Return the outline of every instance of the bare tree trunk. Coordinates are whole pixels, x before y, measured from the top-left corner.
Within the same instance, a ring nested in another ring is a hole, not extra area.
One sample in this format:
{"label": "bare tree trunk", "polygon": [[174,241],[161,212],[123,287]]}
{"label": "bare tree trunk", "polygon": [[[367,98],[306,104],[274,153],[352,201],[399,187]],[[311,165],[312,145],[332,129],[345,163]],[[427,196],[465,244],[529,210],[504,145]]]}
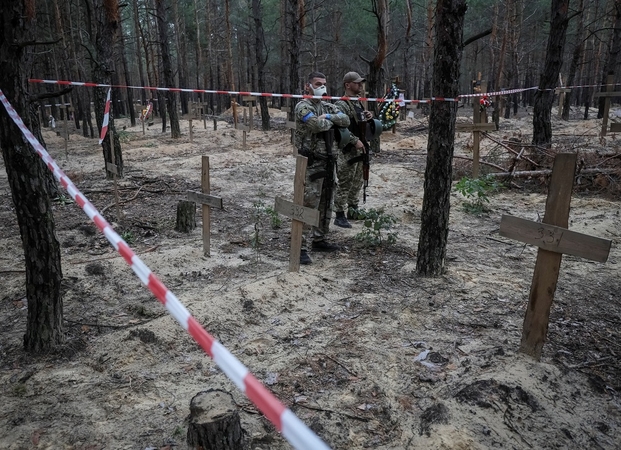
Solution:
{"label": "bare tree trunk", "polygon": [[[605,86],[608,75],[614,74],[617,67],[621,50],[621,0],[615,0],[614,7],[615,18],[609,46],[609,50],[607,54],[602,77],[602,85],[601,92],[606,91],[606,86]],[[600,96],[598,107],[598,118],[602,118],[604,113],[605,98]]]}
{"label": "bare tree trunk", "polygon": [[[42,161],[33,150],[8,114],[4,106],[0,106],[0,145],[20,231],[25,258],[26,272],[26,294],[28,302],[28,314],[24,346],[25,350],[31,352],[45,352],[63,342],[63,308],[61,292],[62,275],[60,246],[55,236],[55,225],[50,198],[43,180],[44,174],[49,172]],[[27,80],[32,62],[32,48],[13,44],[17,42],[34,42],[35,0],[3,0],[0,7],[0,24],[3,31],[0,35],[0,88],[27,126],[32,126],[28,106]]]}
{"label": "bare tree trunk", "polygon": [[[431,106],[424,191],[417,259],[417,274],[429,276],[438,276],[443,273],[449,226],[450,197],[452,177],[452,163],[454,148],[456,115],[458,106],[457,102],[433,102]],[[434,53],[434,66],[432,92],[433,96],[449,98],[458,96],[462,49],[464,17],[467,9],[466,0],[438,0],[436,11],[436,47]]]}
{"label": "bare tree trunk", "polygon": [[[572,53],[572,59],[570,63],[568,74],[567,83],[568,87],[574,84],[579,64],[583,57],[584,43],[584,18],[586,13],[584,10],[584,0],[580,0],[579,8],[580,16],[575,35],[574,49]],[[566,121],[569,120],[570,107],[573,97],[574,99],[576,88],[571,91],[566,93],[562,107],[562,119]]]}
{"label": "bare tree trunk", "polygon": [[[186,55],[187,50],[186,41],[186,29],[184,20],[180,19],[177,0],[172,1],[173,21],[175,25],[175,36],[177,59],[177,68],[179,83],[179,87],[184,88],[188,88],[187,65],[184,55]],[[180,99],[182,114],[189,114],[188,97],[188,92],[180,92]]]}
{"label": "bare tree trunk", "polygon": [[568,14],[569,0],[552,0],[551,5],[551,19],[550,32],[547,47],[545,65],[540,78],[539,87],[535,95],[535,100],[533,114],[533,144],[547,146],[551,143],[552,136],[551,123],[551,112],[554,95],[554,89],[556,86],[562,63],[563,52],[566,39],[566,33],[568,25]]}
{"label": "bare tree trunk", "polygon": [[372,11],[376,19],[376,25],[377,47],[374,59],[365,61],[369,64],[369,72],[367,76],[367,89],[370,95],[374,97],[381,97],[384,93],[385,75],[383,69],[383,65],[386,59],[388,52],[388,36],[389,6],[388,0],[372,0]]}
{"label": "bare tree trunk", "polygon": [[[88,30],[91,37],[94,57],[91,61],[91,68],[94,81],[101,84],[112,84],[112,76],[114,68],[112,56],[120,18],[118,8],[118,0],[104,0],[101,4],[99,1],[85,0],[88,10]],[[123,160],[120,140],[114,126],[114,115],[111,111],[108,124],[109,130],[114,131],[114,147],[110,139],[110,132],[106,135],[102,145],[104,160],[104,167],[109,163],[116,164],[119,178],[123,176]],[[107,92],[107,88],[94,88],[95,113],[98,129],[102,129]],[[112,179],[114,174],[106,170],[107,178]]]}
{"label": "bare tree trunk", "polygon": [[[140,41],[142,40],[144,43],[144,37],[141,28],[139,24],[139,19],[138,0],[133,0],[132,4],[133,8],[133,14],[134,28],[135,40],[136,63],[138,67],[139,77],[141,86],[146,86],[142,58]],[[146,90],[142,88],[141,93],[141,104],[145,106],[147,102],[146,97]]]}
{"label": "bare tree trunk", "polygon": [[[165,0],[155,0],[158,31],[159,31],[159,44],[161,52],[162,71],[165,83],[167,87],[175,87],[174,77],[173,73],[169,47],[167,26],[168,22],[166,18],[166,9],[164,3]],[[175,139],[181,137],[180,127],[177,109],[176,97],[174,92],[170,91],[166,91],[164,96],[166,99],[166,106],[170,122],[171,133],[171,137]]]}
{"label": "bare tree trunk", "polygon": [[[255,41],[255,53],[258,88],[260,92],[265,92],[266,88],[264,70],[267,59],[265,55],[265,38],[262,20],[262,7],[261,0],[252,0],[252,12],[254,21]],[[262,130],[267,131],[270,129],[270,117],[266,97],[261,96],[258,101],[260,106],[261,112]]]}
{"label": "bare tree trunk", "polygon": [[[127,55],[126,57],[124,37],[122,26],[122,20],[119,23],[118,35],[119,51],[122,64],[123,68],[125,83],[126,86],[131,86],[132,82],[131,73],[128,66]],[[133,97],[133,90],[129,88],[124,88],[127,96],[127,106],[129,110],[130,123],[133,128],[136,124],[136,117],[134,104]]]}

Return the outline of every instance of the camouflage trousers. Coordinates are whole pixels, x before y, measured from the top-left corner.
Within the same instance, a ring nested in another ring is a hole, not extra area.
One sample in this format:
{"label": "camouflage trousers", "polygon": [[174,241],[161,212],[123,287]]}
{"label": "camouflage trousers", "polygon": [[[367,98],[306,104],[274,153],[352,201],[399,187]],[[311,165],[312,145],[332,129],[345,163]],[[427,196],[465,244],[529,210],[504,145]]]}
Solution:
{"label": "camouflage trousers", "polygon": [[326,171],[327,164],[325,160],[315,160],[313,164],[307,168],[305,180],[304,201],[304,206],[311,208],[318,209],[320,218],[318,227],[304,224],[301,250],[309,251],[309,242],[315,242],[324,240],[329,231],[330,222],[332,217],[332,205],[334,185],[329,199],[326,178],[320,178],[314,179],[316,175]]}
{"label": "camouflage trousers", "polygon": [[348,163],[349,160],[363,154],[363,150],[354,149],[346,153],[339,151],[337,166],[338,181],[338,185],[334,199],[334,211],[339,212],[347,212],[348,206],[358,206],[360,195],[363,184],[363,165],[362,161],[358,161],[351,164]]}

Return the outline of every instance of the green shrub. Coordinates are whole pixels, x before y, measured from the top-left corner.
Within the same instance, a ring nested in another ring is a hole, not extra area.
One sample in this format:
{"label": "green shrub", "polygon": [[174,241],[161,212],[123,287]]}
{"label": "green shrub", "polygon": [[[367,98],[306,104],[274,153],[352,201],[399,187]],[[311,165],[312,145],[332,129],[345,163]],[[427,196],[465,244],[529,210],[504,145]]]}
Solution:
{"label": "green shrub", "polygon": [[397,219],[393,216],[385,213],[384,208],[376,209],[372,208],[367,211],[361,208],[356,211],[358,218],[363,221],[363,227],[361,231],[355,235],[355,239],[367,247],[376,247],[383,244],[390,245],[396,243],[397,237],[397,233],[390,231],[393,225],[397,223]]}
{"label": "green shrub", "polygon": [[463,204],[463,207],[466,212],[474,214],[480,214],[489,211],[485,204],[489,202],[489,195],[499,190],[502,185],[492,177],[488,176],[485,176],[480,178],[474,178],[464,177],[455,185],[454,189],[467,199]]}

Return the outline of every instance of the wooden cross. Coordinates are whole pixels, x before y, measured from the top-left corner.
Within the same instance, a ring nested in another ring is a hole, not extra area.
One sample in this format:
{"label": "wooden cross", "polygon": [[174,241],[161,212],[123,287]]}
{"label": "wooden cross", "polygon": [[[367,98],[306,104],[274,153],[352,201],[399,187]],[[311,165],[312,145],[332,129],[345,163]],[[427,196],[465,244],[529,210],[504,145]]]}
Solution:
{"label": "wooden cross", "polygon": [[611,241],[567,230],[570,205],[577,156],[574,152],[556,155],[551,177],[543,222],[539,223],[503,214],[500,225],[500,235],[534,245],[539,246],[530,292],[529,301],[523,325],[520,351],[539,360],[547,333],[550,311],[556,289],[562,257],[564,253],[605,263],[608,257]]}
{"label": "wooden cross", "polygon": [[69,138],[68,129],[68,116],[69,112],[73,112],[73,107],[69,104],[62,103],[59,107],[63,113],[64,123],[64,131],[65,151],[66,159],[68,159],[68,142]]}
{"label": "wooden cross", "polygon": [[[610,102],[611,97],[621,97],[621,91],[613,92],[614,79],[614,75],[610,74],[607,77],[607,88],[606,92],[601,92],[595,93],[595,97],[605,97],[604,111],[602,123],[601,136],[606,136],[607,130],[606,130],[609,118]],[[621,123],[611,123],[610,132],[621,132]]]}
{"label": "wooden cross", "polygon": [[319,209],[303,207],[305,175],[308,161],[306,157],[300,156],[296,156],[296,169],[294,183],[294,202],[290,202],[280,197],[276,197],[274,210],[292,219],[290,256],[289,267],[289,272],[299,272],[300,260],[303,226],[304,223],[317,227],[319,224]]}
{"label": "wooden cross", "polygon": [[[473,124],[456,124],[456,131],[471,131],[473,134],[473,160],[472,177],[476,179],[479,177],[479,164],[480,142],[480,132],[495,130],[497,126],[493,123],[484,123],[482,119],[481,107],[477,99],[473,105]],[[480,92],[486,92],[486,84],[481,86]]]}
{"label": "wooden cross", "polygon": [[202,218],[203,226],[202,230],[203,246],[204,256],[210,256],[210,226],[211,222],[210,215],[211,207],[223,209],[222,198],[209,195],[210,191],[209,158],[208,156],[202,156],[201,192],[189,191],[187,193],[187,198],[188,200],[202,205]]}
{"label": "wooden cross", "polygon": [[[297,124],[293,115],[294,108],[287,106],[283,106],[280,110],[287,113],[286,128],[290,129],[291,136],[289,141],[293,144],[294,142],[294,137],[295,129],[297,128]],[[297,156],[297,148],[294,148],[293,156]]]}

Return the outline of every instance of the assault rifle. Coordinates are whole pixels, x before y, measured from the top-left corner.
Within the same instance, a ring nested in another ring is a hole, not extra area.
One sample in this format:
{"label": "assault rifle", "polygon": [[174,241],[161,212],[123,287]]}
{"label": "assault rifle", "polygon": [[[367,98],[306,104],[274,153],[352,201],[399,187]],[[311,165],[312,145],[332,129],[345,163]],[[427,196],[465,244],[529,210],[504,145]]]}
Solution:
{"label": "assault rifle", "polygon": [[332,146],[335,138],[334,129],[330,129],[321,133],[323,139],[325,143],[325,147],[327,155],[326,168],[326,174],[323,182],[326,187],[325,190],[326,195],[324,208],[323,221],[325,227],[325,221],[329,221],[327,214],[331,206],[334,186],[335,158],[332,151]]}
{"label": "assault rifle", "polygon": [[366,138],[366,131],[367,121],[362,113],[358,124],[360,132],[360,140],[364,146],[364,150],[362,156],[363,180],[363,203],[366,203],[366,190],[369,184],[370,158],[370,146]]}

